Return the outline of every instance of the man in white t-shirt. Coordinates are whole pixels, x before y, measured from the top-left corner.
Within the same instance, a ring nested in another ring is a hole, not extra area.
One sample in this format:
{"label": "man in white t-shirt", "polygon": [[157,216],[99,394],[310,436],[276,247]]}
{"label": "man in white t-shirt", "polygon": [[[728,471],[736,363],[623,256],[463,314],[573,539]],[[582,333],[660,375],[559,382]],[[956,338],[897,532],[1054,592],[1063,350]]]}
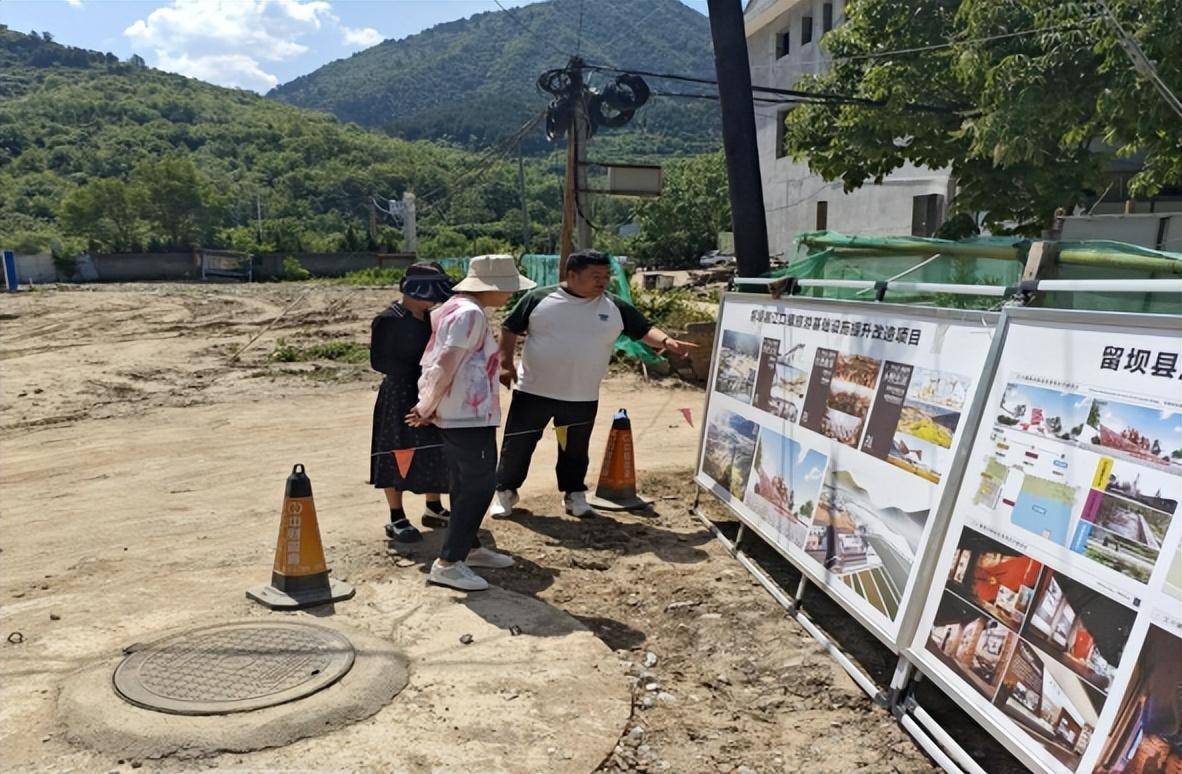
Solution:
{"label": "man in white t-shirt", "polygon": [[[583,517],[593,512],[585,496],[591,432],[597,411],[600,385],[607,372],[616,338],[623,334],[662,350],[682,354],[695,345],[674,339],[652,325],[633,305],[606,293],[611,277],[610,258],[595,250],[573,252],[568,258],[566,280],[557,287],[534,290],[523,297],[503,324],[501,335],[501,383],[509,389],[517,381],[506,423],[497,476],[497,492],[489,513],[496,518],[509,515],[518,500],[517,490],[524,482],[534,450],[548,423],[566,428],[565,446],[559,445],[556,473],[567,514]],[[514,364],[517,337],[526,337],[519,369]]]}

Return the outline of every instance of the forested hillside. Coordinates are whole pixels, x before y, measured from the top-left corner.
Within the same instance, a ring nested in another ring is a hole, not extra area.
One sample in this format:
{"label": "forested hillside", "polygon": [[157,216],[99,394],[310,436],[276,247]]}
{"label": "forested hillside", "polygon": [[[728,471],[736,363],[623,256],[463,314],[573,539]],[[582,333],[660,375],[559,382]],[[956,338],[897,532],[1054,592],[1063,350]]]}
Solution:
{"label": "forested hillside", "polygon": [[[564,65],[571,54],[578,53],[590,64],[713,77],[713,58],[708,19],[675,0],[551,0],[504,11],[493,11],[440,25],[400,40],[390,40],[277,87],[268,95],[294,105],[326,110],[343,119],[409,139],[441,139],[467,146],[488,146],[545,108],[549,97],[536,89],[535,82],[542,71]],[[611,133],[612,139],[638,154],[682,154],[712,150],[719,146],[719,112],[716,102],[655,97],[639,112],[630,127]],[[541,132],[534,132],[523,146],[530,152],[548,150]],[[591,85],[606,77],[592,74]]]}
{"label": "forested hillside", "polygon": [[[422,202],[421,235],[428,244],[438,235],[452,251],[471,249],[470,240],[481,236],[520,239],[520,206],[515,165],[501,160],[491,164],[472,154],[425,141],[407,142],[343,123],[328,114],[296,108],[243,91],[222,88],[145,67],[141,59],[122,63],[113,55],[71,48],[0,27],[0,243],[22,250],[74,250],[87,246],[110,251],[155,249],[192,244],[269,250],[326,250],[366,248],[369,194],[399,198],[404,190],[416,190]],[[542,238],[559,222],[560,180],[540,162],[528,171],[528,196],[535,232]],[[379,241],[393,247],[401,236],[388,224]],[[445,232],[443,222],[459,227]]]}

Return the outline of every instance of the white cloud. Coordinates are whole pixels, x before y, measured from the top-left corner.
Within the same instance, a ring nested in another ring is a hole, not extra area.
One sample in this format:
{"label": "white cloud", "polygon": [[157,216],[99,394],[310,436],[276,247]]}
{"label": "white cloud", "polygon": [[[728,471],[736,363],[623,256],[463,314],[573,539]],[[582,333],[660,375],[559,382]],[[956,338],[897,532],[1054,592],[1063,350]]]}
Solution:
{"label": "white cloud", "polygon": [[80,8],[83,4],[83,0],[66,0],[67,4],[75,8]]}
{"label": "white cloud", "polygon": [[264,93],[278,84],[278,78],[262,69],[258,62],[245,54],[213,54],[191,58],[183,54],[177,57],[160,53],[157,66],[161,69],[229,87],[247,89]]}
{"label": "white cloud", "polygon": [[310,49],[298,40],[322,30],[339,27],[340,23],[327,0],[172,0],[169,4],[157,8],[125,29],[124,35],[144,50],[155,54],[149,60],[160,68],[223,85],[265,91],[278,83],[278,79],[260,63],[285,61],[306,53]]}
{"label": "white cloud", "polygon": [[376,45],[384,40],[382,36],[376,29],[370,27],[362,28],[351,28],[342,26],[343,38],[344,45],[366,48]]}

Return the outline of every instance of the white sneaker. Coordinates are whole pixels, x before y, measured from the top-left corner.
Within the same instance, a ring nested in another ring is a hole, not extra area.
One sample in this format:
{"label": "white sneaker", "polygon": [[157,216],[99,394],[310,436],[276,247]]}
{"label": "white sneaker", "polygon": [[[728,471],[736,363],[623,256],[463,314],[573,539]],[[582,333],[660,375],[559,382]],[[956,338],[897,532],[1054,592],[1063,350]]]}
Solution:
{"label": "white sneaker", "polygon": [[475,591],[486,590],[489,586],[488,582],[475,573],[463,562],[456,562],[444,567],[437,558],[432,564],[428,578],[428,582],[464,591]]}
{"label": "white sneaker", "polygon": [[507,518],[512,514],[514,507],[519,501],[519,496],[516,490],[498,490],[495,494],[494,498],[489,510],[489,515],[494,518]]}
{"label": "white sneaker", "polygon": [[570,515],[582,518],[591,515],[597,515],[596,511],[592,507],[587,501],[585,492],[572,492],[564,495],[564,500],[565,512]]}
{"label": "white sneaker", "polygon": [[464,563],[470,567],[501,569],[512,567],[515,563],[511,556],[483,547],[479,547],[469,551]]}

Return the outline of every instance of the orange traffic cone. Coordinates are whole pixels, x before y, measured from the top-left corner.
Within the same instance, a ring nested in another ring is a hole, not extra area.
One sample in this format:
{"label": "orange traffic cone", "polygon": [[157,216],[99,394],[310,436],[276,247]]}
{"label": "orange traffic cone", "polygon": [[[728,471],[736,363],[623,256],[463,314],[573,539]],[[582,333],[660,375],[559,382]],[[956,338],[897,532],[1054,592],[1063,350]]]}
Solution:
{"label": "orange traffic cone", "polygon": [[651,502],[640,498],[637,493],[634,460],[634,451],[630,421],[625,409],[620,409],[614,416],[595,495],[587,500],[596,509],[614,511],[644,510],[651,506]]}
{"label": "orange traffic cone", "polygon": [[272,609],[297,609],[352,598],[356,592],[353,587],[341,581],[330,580],[319,532],[310,479],[305,474],[303,464],[296,464],[286,482],[285,495],[271,581],[270,585],[252,587],[246,591],[246,596]]}

